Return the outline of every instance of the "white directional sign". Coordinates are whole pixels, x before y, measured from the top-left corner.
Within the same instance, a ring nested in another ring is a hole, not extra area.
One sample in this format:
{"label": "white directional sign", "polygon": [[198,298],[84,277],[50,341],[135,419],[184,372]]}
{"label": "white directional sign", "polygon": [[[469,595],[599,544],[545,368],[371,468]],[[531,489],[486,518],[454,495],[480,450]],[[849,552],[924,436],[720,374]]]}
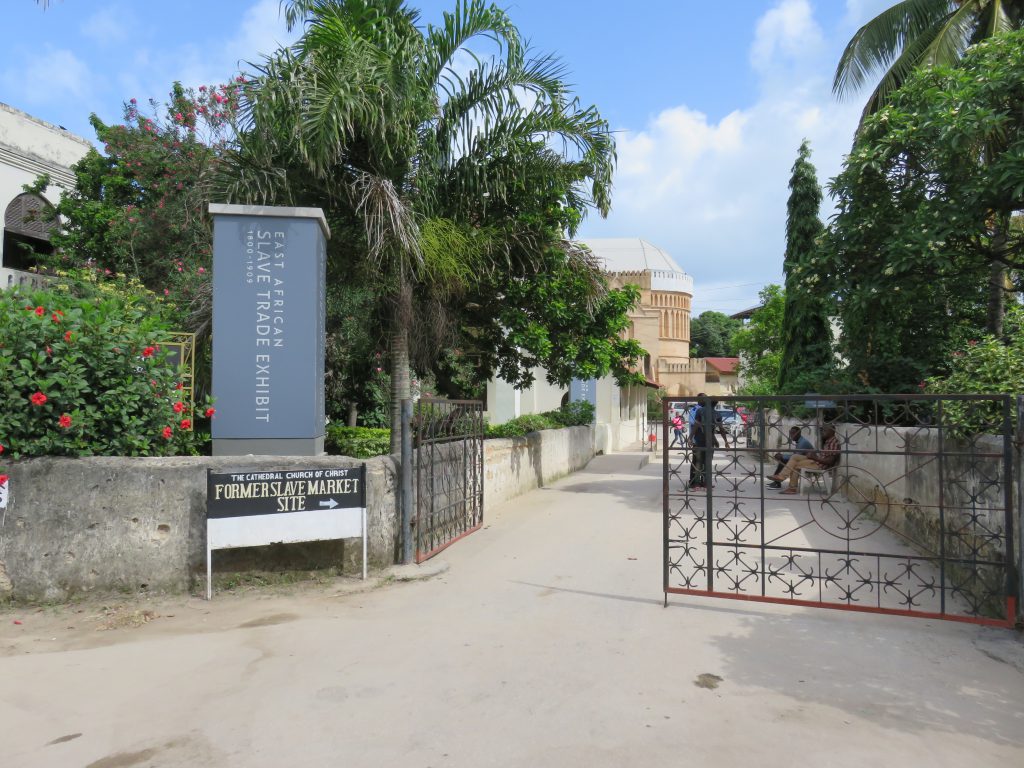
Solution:
{"label": "white directional sign", "polygon": [[208,473],[207,504],[207,598],[212,599],[212,550],[275,544],[362,537],[363,579],[367,574],[365,465],[346,468],[267,471],[242,471],[231,473]]}

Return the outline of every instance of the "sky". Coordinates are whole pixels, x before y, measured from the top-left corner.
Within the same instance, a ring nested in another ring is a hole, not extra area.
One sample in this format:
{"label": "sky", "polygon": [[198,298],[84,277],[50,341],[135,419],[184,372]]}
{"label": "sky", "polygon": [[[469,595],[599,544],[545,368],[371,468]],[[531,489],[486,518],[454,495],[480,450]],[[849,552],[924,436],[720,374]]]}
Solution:
{"label": "sky", "polygon": [[[618,161],[611,212],[605,220],[593,213],[581,227],[580,237],[640,237],[666,250],[695,281],[693,313],[714,310],[730,314],[758,304],[758,291],[769,282],[781,283],[788,181],[801,139],[809,139],[821,183],[836,175],[850,147],[862,101],[836,102],[831,93],[832,74],[844,46],[856,30],[894,0],[645,0],[632,5],[606,0],[497,0],[536,52],[558,54],[582,103],[596,105],[616,133]],[[163,100],[175,79],[189,85],[221,82],[297,36],[286,29],[275,0],[52,0],[45,11],[32,0],[2,0],[7,39],[0,49],[0,101],[94,141],[89,113],[111,123],[120,119],[121,105],[130,98]],[[409,0],[427,23],[438,23],[455,0]],[[821,214],[826,220],[833,210],[826,193]]]}

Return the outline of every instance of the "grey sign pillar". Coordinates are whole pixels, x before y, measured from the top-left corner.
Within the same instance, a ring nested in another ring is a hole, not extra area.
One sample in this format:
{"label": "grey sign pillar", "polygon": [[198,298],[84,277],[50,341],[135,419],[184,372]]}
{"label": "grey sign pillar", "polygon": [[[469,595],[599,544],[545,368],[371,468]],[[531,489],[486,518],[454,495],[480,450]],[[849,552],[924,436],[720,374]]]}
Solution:
{"label": "grey sign pillar", "polygon": [[326,240],[331,235],[321,209],[210,204],[214,222],[213,249],[213,392],[217,413],[212,422],[212,450],[214,455],[322,455],[325,429],[324,379]]}
{"label": "grey sign pillar", "polygon": [[595,409],[595,419],[596,421],[597,401],[597,380],[593,378],[586,380],[574,379],[570,382],[569,397],[569,402],[582,401],[589,402]]}

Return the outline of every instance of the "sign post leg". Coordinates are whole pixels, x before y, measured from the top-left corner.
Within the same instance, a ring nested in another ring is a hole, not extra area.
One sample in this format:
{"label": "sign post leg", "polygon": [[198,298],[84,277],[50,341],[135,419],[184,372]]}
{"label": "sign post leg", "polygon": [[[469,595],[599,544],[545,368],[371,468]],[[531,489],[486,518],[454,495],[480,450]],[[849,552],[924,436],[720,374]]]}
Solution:
{"label": "sign post leg", "polygon": [[207,582],[207,599],[208,601],[212,600],[212,551],[208,543],[207,547],[206,558]]}
{"label": "sign post leg", "polygon": [[364,581],[367,577],[367,514],[365,506],[362,510],[362,577]]}

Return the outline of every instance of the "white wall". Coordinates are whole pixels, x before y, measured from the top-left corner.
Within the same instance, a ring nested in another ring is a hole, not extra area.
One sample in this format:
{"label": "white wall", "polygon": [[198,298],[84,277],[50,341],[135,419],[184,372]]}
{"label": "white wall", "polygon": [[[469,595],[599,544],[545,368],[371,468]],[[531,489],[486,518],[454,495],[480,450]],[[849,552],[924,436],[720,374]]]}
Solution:
{"label": "white wall", "polygon": [[[52,184],[46,195],[49,202],[58,203],[61,191],[73,185],[73,176],[68,169],[85,155],[91,145],[84,139],[0,102],[0,216],[4,213],[12,200],[23,192],[23,185],[33,183],[40,174],[50,174]],[[8,285],[8,274],[0,282],[0,289]],[[0,249],[0,266],[3,266],[3,253]],[[4,221],[0,217],[0,232]]]}
{"label": "white wall", "polygon": [[[646,388],[637,386],[621,390],[610,375],[596,381],[594,443],[597,453],[608,453],[636,448],[642,445],[646,406]],[[522,391],[516,390],[509,384],[499,379],[492,379],[487,386],[487,416],[492,425],[502,424],[518,416],[556,410],[560,405],[566,390],[546,383],[544,369],[534,369],[535,380],[532,386]]]}

